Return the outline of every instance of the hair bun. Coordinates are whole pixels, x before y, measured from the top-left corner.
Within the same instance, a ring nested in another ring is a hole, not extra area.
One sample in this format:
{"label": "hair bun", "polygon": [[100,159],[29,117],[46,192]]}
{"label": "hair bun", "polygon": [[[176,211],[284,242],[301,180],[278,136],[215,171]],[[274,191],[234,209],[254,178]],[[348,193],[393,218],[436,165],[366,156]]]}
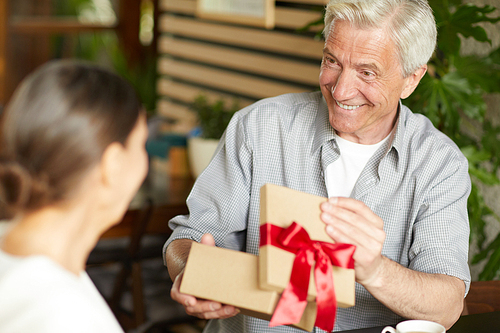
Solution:
{"label": "hair bun", "polygon": [[27,207],[30,200],[32,184],[32,178],[27,170],[22,166],[15,162],[11,161],[6,162],[2,161],[0,164],[0,218],[10,218],[20,211],[23,211]]}

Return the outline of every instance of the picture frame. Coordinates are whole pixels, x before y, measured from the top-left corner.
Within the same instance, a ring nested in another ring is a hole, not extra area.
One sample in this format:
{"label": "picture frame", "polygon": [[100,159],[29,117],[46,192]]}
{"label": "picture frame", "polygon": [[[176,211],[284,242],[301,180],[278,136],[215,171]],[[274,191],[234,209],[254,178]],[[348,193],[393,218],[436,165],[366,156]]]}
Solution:
{"label": "picture frame", "polygon": [[223,22],[234,23],[258,27],[262,27],[268,29],[273,29],[275,25],[275,0],[197,0],[196,15],[201,18]]}

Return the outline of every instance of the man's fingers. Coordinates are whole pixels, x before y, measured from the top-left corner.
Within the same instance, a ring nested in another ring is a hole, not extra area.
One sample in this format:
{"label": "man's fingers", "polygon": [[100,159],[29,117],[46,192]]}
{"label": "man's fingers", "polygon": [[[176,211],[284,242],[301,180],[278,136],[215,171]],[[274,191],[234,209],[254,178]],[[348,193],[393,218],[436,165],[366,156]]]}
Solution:
{"label": "man's fingers", "polygon": [[202,236],[200,243],[203,244],[211,246],[215,246],[215,241],[212,235],[207,233]]}
{"label": "man's fingers", "polygon": [[202,319],[206,319],[227,318],[235,315],[239,313],[239,310],[232,306],[227,305],[223,305],[217,302],[206,300],[198,299],[192,296],[180,293],[174,282],[171,291],[171,298],[177,302],[184,306],[187,314],[198,317]]}
{"label": "man's fingers", "polygon": [[356,245],[356,249],[354,256],[357,281],[366,281],[375,275],[381,262],[381,253],[385,238],[385,233],[383,229],[383,221],[367,207],[364,203],[348,198],[335,198],[321,204],[321,218],[326,225],[326,232],[336,243],[346,243]]}
{"label": "man's fingers", "polygon": [[180,293],[179,291],[172,288],[171,291],[171,298],[185,307],[188,307],[195,306],[197,302],[196,298],[192,296]]}
{"label": "man's fingers", "polygon": [[[345,210],[353,213],[359,215],[374,224],[378,227],[382,227],[383,223],[381,219],[367,206],[361,201],[350,198],[344,197],[332,197],[326,202],[321,205],[321,209],[324,211],[328,209],[335,211],[335,207],[336,208],[342,208]],[[337,210],[337,212],[341,210],[340,209]]]}
{"label": "man's fingers", "polygon": [[192,296],[180,293],[179,289],[183,274],[183,270],[175,279],[173,284],[171,290],[170,294],[172,299],[186,307],[193,306],[196,304],[196,298]]}
{"label": "man's fingers", "polygon": [[[339,232],[340,232],[352,240],[356,240],[360,243],[364,243],[372,239],[382,242],[385,240],[385,233],[382,228],[371,222],[349,211],[337,207],[334,212],[323,212],[320,217],[323,222],[331,226],[330,231],[334,229]],[[338,242],[345,242],[345,239],[334,239]]]}
{"label": "man's fingers", "polygon": [[198,299],[195,306],[185,308],[187,314],[198,317],[204,319],[215,319],[219,318],[221,319],[228,318],[235,315],[239,313],[239,310],[234,307],[235,306],[223,305],[216,302]]}
{"label": "man's fingers", "polygon": [[[222,319],[231,317],[239,313],[239,310],[233,306],[225,305],[218,302],[200,299],[190,295],[184,294],[179,291],[180,286],[183,275],[183,270],[176,277],[172,286],[170,294],[172,299],[184,306],[187,314],[203,319]],[[213,240],[210,234],[208,241]]]}
{"label": "man's fingers", "polygon": [[[322,212],[330,215],[335,218],[351,224],[368,223],[368,226],[373,226],[382,229],[383,227],[383,220],[370,210],[371,209],[362,202],[351,198],[337,197],[339,198],[331,198],[327,201],[322,203],[320,207]],[[322,218],[323,220],[328,219],[323,213]]]}
{"label": "man's fingers", "polygon": [[385,233],[380,230],[373,230],[372,235],[363,230],[356,228],[349,224],[345,223],[339,223],[334,225],[327,224],[326,228],[326,232],[335,242],[340,243],[344,243],[356,245],[357,249],[356,252],[358,253],[364,249],[369,250],[369,251],[373,250],[377,252],[381,251],[385,237]]}

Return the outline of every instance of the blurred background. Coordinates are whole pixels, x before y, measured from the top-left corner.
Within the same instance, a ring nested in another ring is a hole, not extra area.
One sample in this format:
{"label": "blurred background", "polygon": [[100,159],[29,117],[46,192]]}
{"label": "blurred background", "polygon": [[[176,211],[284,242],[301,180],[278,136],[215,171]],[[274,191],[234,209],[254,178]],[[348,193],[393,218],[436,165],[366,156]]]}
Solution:
{"label": "blurred background", "polygon": [[77,58],[99,63],[114,70],[132,82],[149,111],[155,109],[155,67],[157,34],[154,25],[157,0],[21,0],[13,1],[3,0],[0,9],[1,34],[0,39],[0,102],[5,105],[18,83],[35,68],[51,59],[60,58]]}
{"label": "blurred background", "polygon": [[[205,322],[186,316],[183,309],[170,300],[169,292],[171,283],[161,257],[161,248],[169,234],[167,221],[177,214],[188,213],[184,202],[194,181],[208,163],[221,135],[234,112],[260,99],[286,93],[318,90],[318,76],[324,42],[321,37],[323,9],[328,0],[232,0],[228,3],[250,3],[253,8],[213,15],[201,11],[196,5],[216,3],[210,0],[0,0],[0,107],[5,106],[19,82],[41,64],[56,58],[77,58],[97,63],[118,73],[134,86],[147,111],[150,133],[147,148],[150,158],[150,173],[127,213],[121,225],[105,234],[89,260],[88,272],[109,303],[127,332],[200,332]],[[430,63],[430,70],[417,90],[405,103],[414,111],[426,114],[436,126],[454,140],[468,158],[474,187],[469,202],[469,217],[471,221],[470,261],[473,280],[498,280],[500,276],[500,44],[500,0],[429,0],[439,26],[438,48]],[[261,16],[256,9],[265,8]]]}

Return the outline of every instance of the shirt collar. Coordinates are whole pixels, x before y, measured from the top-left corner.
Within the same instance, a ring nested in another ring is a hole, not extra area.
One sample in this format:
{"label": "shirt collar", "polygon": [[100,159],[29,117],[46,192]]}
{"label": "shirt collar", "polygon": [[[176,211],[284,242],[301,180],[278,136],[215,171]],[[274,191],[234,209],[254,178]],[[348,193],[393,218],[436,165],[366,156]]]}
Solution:
{"label": "shirt collar", "polygon": [[[312,148],[314,153],[325,143],[335,138],[335,132],[330,124],[327,104],[323,96],[321,94],[317,115],[316,113],[315,126],[316,130]],[[392,132],[390,137],[386,144],[386,151],[384,156],[390,153],[390,152],[394,147],[397,162],[402,152],[402,148],[406,126],[406,122],[410,112],[408,108],[402,104],[401,99],[398,106],[399,110],[398,115],[398,119],[395,128]],[[400,164],[396,162],[398,166]]]}
{"label": "shirt collar", "polygon": [[321,96],[318,107],[318,111],[316,115],[315,124],[315,130],[313,143],[312,148],[313,153],[317,151],[324,143],[329,141],[335,138],[335,131],[330,124],[329,119],[328,107],[324,98],[321,93],[320,97]]}
{"label": "shirt collar", "polygon": [[[406,130],[407,120],[411,112],[407,107],[403,105],[401,99],[399,102],[399,111],[398,120],[393,134],[391,140],[391,145],[390,147],[394,148],[397,154],[397,159],[402,154],[403,150],[402,150],[405,133]],[[390,148],[388,151],[389,152]]]}

